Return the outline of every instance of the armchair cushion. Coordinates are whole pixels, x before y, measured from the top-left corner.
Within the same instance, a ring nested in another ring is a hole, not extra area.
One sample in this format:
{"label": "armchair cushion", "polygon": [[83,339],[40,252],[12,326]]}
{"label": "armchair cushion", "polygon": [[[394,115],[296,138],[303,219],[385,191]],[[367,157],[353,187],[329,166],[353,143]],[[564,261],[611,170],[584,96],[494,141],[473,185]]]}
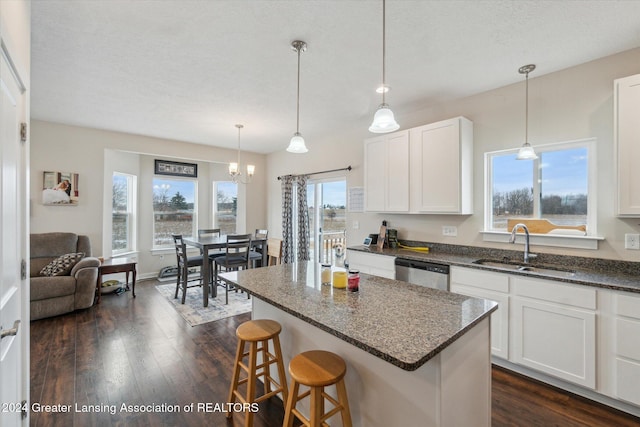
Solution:
{"label": "armchair cushion", "polygon": [[77,262],[81,260],[85,255],[82,251],[77,253],[70,253],[59,256],[41,269],[40,274],[42,276],[59,276],[68,275]]}

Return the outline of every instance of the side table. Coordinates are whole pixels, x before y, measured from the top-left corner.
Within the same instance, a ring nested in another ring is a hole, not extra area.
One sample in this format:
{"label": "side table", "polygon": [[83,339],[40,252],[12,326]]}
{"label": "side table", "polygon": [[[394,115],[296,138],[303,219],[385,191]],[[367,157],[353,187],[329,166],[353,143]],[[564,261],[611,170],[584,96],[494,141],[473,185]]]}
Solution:
{"label": "side table", "polygon": [[99,304],[101,299],[101,292],[102,276],[104,275],[118,273],[126,273],[126,289],[129,290],[129,273],[132,272],[132,295],[135,299],[136,268],[137,260],[133,258],[112,258],[103,262],[98,269],[98,275],[96,289],[96,304]]}

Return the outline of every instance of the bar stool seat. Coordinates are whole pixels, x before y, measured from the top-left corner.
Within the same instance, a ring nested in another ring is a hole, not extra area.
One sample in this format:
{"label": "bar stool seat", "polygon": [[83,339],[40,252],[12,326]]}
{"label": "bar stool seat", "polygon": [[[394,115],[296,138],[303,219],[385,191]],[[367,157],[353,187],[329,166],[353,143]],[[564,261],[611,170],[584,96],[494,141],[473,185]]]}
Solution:
{"label": "bar stool seat", "polygon": [[[277,321],[266,319],[246,321],[237,328],[236,333],[238,344],[228,402],[233,403],[238,401],[244,404],[259,403],[281,392],[283,402],[287,402],[288,396],[285,372],[279,337],[281,326]],[[262,377],[264,392],[261,396],[256,396],[256,386],[258,377]],[[248,427],[253,425],[253,412],[247,410],[244,425]],[[279,379],[277,382],[271,375],[270,366],[276,364]],[[238,389],[246,383],[246,391],[244,394]],[[247,374],[246,378],[240,379],[241,370]],[[260,352],[261,356],[261,363],[257,365],[257,356]],[[273,353],[269,351],[269,341],[272,341]],[[232,416],[232,412],[227,412],[228,419]],[[249,347],[248,351],[244,351],[247,343]],[[243,362],[245,357],[248,359],[247,363]]]}
{"label": "bar stool seat", "polygon": [[[289,365],[289,372],[292,378],[290,388],[289,397],[286,405],[283,426],[291,427],[295,416],[307,426],[318,427],[327,425],[325,421],[337,413],[341,413],[343,426],[350,427],[352,424],[344,378],[346,371],[346,364],[341,357],[331,352],[319,350],[314,350],[300,353],[292,359]],[[308,419],[296,409],[297,402],[310,395],[310,419]],[[338,401],[324,392],[324,386],[336,385]],[[329,401],[335,408],[325,413],[325,399]],[[309,391],[299,394],[300,384],[309,387]]]}

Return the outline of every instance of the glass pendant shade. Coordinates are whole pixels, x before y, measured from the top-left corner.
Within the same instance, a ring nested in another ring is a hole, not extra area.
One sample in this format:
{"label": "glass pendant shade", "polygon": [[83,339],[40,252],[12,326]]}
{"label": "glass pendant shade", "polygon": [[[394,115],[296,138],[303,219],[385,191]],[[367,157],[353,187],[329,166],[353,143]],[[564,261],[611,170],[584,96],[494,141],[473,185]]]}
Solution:
{"label": "glass pendant shade", "polygon": [[255,171],[255,165],[249,165],[251,164],[247,165],[247,175],[248,177],[252,177],[254,175]]}
{"label": "glass pendant shade", "polygon": [[521,148],[520,148],[516,157],[517,160],[534,160],[538,158],[532,146],[527,142],[526,143],[525,142]]}
{"label": "glass pendant shade", "polygon": [[399,124],[395,120],[393,113],[387,104],[381,104],[376,112],[374,116],[374,120],[368,130],[373,133],[385,133],[392,132],[399,129]]}
{"label": "glass pendant shade", "polygon": [[238,163],[234,162],[233,162],[229,164],[229,174],[233,176],[238,174],[238,167],[239,167]]}
{"label": "glass pendant shade", "polygon": [[300,154],[308,152],[305,142],[302,136],[299,132],[296,132],[292,138],[291,137],[290,143],[286,151],[293,153]]}

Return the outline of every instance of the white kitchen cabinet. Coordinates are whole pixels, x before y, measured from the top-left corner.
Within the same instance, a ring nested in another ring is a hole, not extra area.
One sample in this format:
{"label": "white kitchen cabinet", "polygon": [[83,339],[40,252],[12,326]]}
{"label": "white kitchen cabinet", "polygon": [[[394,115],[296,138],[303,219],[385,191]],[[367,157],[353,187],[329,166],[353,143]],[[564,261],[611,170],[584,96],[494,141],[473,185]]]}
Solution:
{"label": "white kitchen cabinet", "polygon": [[409,209],[409,132],[406,130],[365,140],[364,154],[365,210],[373,212],[390,212],[407,213]]}
{"label": "white kitchen cabinet", "polygon": [[546,280],[516,276],[511,276],[513,288],[511,333],[510,338],[513,351],[513,362],[591,389],[596,389],[596,289],[564,284]]}
{"label": "white kitchen cabinet", "polygon": [[495,301],[498,303],[498,308],[491,316],[491,347],[492,355],[506,359],[509,359],[509,276],[505,274],[466,268],[462,267],[452,266],[450,270],[450,291],[459,294]]}
{"label": "white kitchen cabinet", "polygon": [[454,118],[410,129],[410,213],[451,214],[473,214],[473,125],[471,121],[463,117]]}
{"label": "white kitchen cabinet", "polygon": [[349,269],[357,269],[362,273],[384,277],[390,279],[395,279],[395,257],[386,255],[374,254],[359,251],[349,250],[347,252],[347,260],[349,264]]}
{"label": "white kitchen cabinet", "polygon": [[640,169],[638,165],[640,161],[640,120],[638,120],[638,111],[640,111],[640,74],[632,76],[614,80],[614,139],[617,185],[616,210],[617,216],[634,217],[640,217]]}
{"label": "white kitchen cabinet", "polygon": [[614,298],[614,334],[615,338],[613,351],[615,372],[614,377],[615,397],[640,406],[640,297],[616,291]]}

